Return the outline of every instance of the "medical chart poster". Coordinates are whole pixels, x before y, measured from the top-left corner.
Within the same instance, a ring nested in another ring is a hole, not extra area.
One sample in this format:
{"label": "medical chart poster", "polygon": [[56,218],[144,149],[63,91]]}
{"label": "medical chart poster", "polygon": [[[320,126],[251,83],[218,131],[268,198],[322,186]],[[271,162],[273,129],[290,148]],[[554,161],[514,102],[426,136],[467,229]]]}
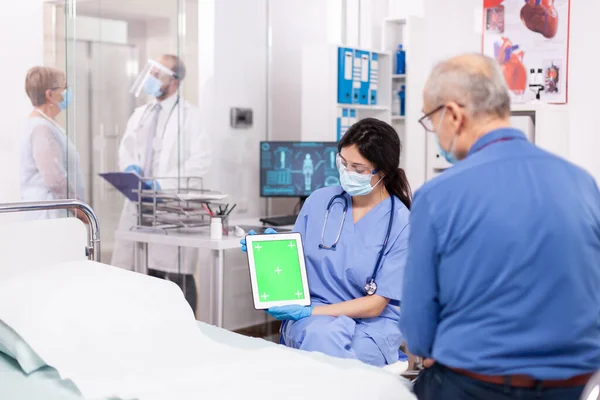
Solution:
{"label": "medical chart poster", "polygon": [[[499,63],[511,93],[511,100],[515,103],[527,103],[535,100],[536,91],[541,87],[540,100],[545,103],[567,104],[568,96],[568,65],[570,10],[570,0],[484,0],[483,27],[483,53],[496,59]],[[541,85],[537,87],[529,87],[534,84]]]}

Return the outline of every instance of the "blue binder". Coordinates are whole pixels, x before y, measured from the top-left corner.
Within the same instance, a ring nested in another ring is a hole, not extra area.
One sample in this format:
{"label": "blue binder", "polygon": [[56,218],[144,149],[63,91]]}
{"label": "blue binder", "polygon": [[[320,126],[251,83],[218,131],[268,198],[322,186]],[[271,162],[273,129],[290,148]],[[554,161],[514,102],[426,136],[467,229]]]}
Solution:
{"label": "blue binder", "polygon": [[354,53],[352,49],[340,47],[338,50],[338,103],[343,104],[352,104],[353,88],[353,71]]}
{"label": "blue binder", "polygon": [[360,82],[358,103],[361,104],[366,105],[370,104],[369,99],[370,73],[370,54],[368,51],[356,50],[355,61],[355,66],[358,60],[359,80]]}
{"label": "blue binder", "polygon": [[371,53],[370,68],[370,81],[369,90],[370,94],[369,96],[371,105],[376,105],[377,103],[378,76],[378,53]]}
{"label": "blue binder", "polygon": [[354,54],[353,60],[352,77],[352,104],[360,104],[361,84],[361,71],[362,73],[361,67],[362,65],[360,57],[360,50],[353,50]]}

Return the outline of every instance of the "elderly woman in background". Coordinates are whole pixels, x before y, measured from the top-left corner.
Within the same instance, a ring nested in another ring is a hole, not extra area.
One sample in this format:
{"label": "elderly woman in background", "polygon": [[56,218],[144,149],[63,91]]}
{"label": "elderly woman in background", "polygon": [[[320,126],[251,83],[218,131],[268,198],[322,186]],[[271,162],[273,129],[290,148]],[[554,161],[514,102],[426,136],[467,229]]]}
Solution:
{"label": "elderly woman in background", "polygon": [[[76,199],[83,200],[84,196],[83,182],[79,162],[79,156],[74,146],[67,136],[65,130],[54,120],[61,112],[67,108],[71,99],[71,94],[67,88],[65,75],[62,71],[48,67],[33,67],[26,73],[25,90],[34,108],[31,113],[21,133],[20,142],[21,155],[20,168],[21,200],[26,201],[37,201],[63,199]],[[26,217],[35,219],[54,218],[63,215],[59,210],[29,213]]]}

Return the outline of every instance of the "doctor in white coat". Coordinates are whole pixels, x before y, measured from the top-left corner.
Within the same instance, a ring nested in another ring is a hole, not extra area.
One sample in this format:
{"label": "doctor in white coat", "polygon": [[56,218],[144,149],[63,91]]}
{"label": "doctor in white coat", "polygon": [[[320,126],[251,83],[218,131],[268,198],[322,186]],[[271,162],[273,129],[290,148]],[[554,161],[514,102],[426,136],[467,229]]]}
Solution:
{"label": "doctor in white coat", "polygon": [[[198,177],[205,176],[211,164],[211,154],[208,134],[201,131],[199,110],[180,97],[180,85],[185,76],[185,65],[176,55],[165,55],[156,60],[150,60],[132,87],[132,91],[137,97],[142,91],[156,100],[136,109],[130,118],[119,151],[119,165],[122,171],[135,171],[143,177],[158,177],[156,183],[161,189],[177,188],[178,179],[161,179],[159,178]],[[195,313],[197,298],[196,287],[193,274],[198,258],[198,250],[163,245],[149,244],[148,249],[148,274],[157,277],[173,281],[180,286]],[[135,246],[133,242],[116,242],[111,265],[133,270]],[[136,205],[126,199],[118,230],[126,230],[136,224]],[[181,180],[183,186],[187,183]]]}

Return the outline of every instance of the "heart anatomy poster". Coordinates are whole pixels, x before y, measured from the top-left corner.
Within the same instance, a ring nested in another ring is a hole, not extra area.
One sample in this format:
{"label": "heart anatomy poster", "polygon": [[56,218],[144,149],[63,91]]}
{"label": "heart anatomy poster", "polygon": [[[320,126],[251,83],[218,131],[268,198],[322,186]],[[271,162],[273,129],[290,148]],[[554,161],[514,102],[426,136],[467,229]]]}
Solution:
{"label": "heart anatomy poster", "polygon": [[483,31],[483,53],[494,58],[499,62],[510,91],[514,103],[525,103],[538,100],[547,103],[567,103],[567,77],[568,61],[570,0],[484,0]]}

